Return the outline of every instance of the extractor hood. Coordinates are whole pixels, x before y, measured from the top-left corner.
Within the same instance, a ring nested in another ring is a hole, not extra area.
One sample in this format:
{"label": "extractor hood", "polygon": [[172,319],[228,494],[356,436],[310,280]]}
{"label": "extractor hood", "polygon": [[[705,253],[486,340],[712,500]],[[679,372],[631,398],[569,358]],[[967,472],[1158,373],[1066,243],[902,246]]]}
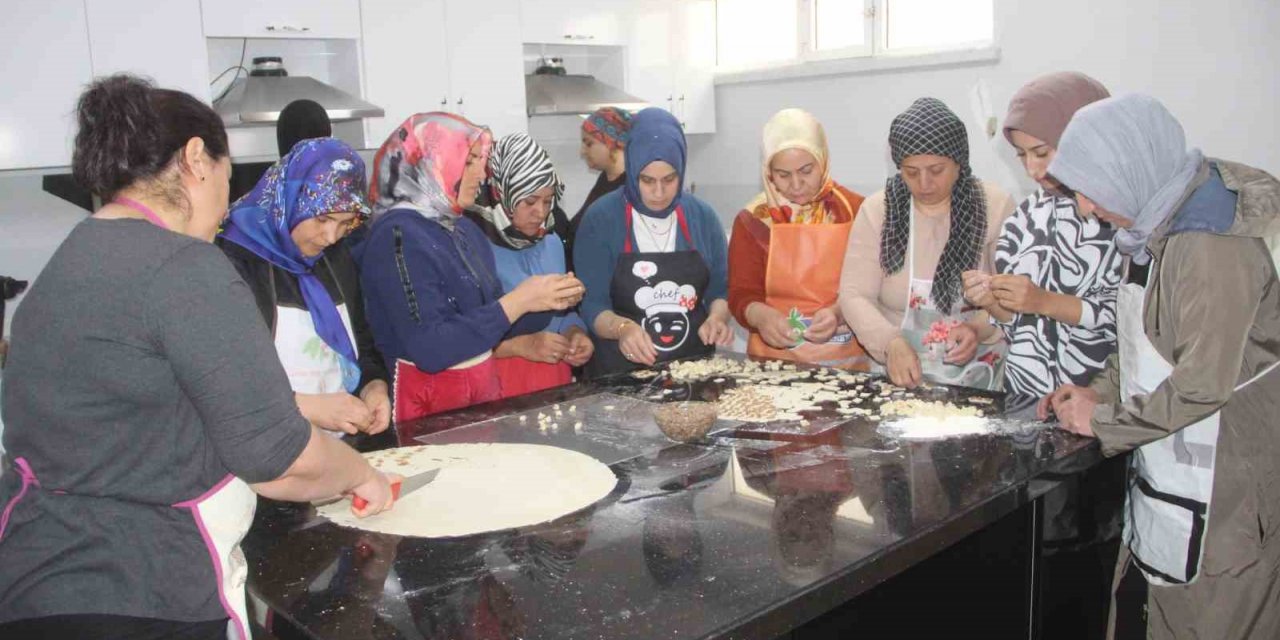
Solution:
{"label": "extractor hood", "polygon": [[227,126],[275,123],[284,107],[295,100],[304,99],[312,100],[324,107],[331,121],[339,121],[370,117],[380,117],[386,115],[383,109],[339,89],[306,76],[288,76],[279,57],[254,58],[254,67],[247,77],[236,80],[225,94],[214,102],[213,107]]}
{"label": "extractor hood", "polygon": [[600,108],[610,106],[636,112],[651,105],[645,101],[587,75],[568,75],[554,58],[551,64],[540,67],[536,73],[525,76],[527,112],[529,116],[589,114]]}

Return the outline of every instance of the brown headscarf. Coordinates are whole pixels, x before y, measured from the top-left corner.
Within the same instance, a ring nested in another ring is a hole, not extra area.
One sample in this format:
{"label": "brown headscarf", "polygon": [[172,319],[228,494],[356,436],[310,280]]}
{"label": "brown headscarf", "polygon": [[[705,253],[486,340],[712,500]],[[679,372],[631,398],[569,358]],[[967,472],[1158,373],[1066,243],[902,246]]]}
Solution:
{"label": "brown headscarf", "polygon": [[1005,138],[1012,144],[1011,131],[1018,130],[1044,141],[1056,150],[1062,134],[1076,111],[1089,104],[1110,97],[1107,89],[1095,79],[1079,72],[1056,72],[1036,78],[1017,91],[1011,100],[1004,125]]}

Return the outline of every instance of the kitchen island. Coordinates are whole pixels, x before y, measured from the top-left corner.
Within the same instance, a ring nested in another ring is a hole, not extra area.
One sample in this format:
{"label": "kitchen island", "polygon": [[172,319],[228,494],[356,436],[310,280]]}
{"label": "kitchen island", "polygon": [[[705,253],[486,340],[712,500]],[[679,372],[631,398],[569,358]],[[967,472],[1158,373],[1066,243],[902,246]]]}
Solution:
{"label": "kitchen island", "polygon": [[[476,442],[548,444],[586,453],[610,466],[620,481],[610,495],[592,507],[545,524],[463,538],[417,539],[346,529],[316,518],[312,506],[264,501],[243,547],[251,565],[248,587],[258,623],[279,638],[556,638],[659,638],[898,637],[1039,637],[1040,498],[1061,480],[1100,461],[1097,445],[1028,418],[1027,404],[987,393],[999,429],[960,437],[921,440],[896,437],[871,416],[821,414],[798,424],[763,427],[720,422],[705,441],[684,445],[665,438],[650,417],[656,403],[716,398],[736,381],[720,377],[688,382],[621,375],[427,418],[354,443],[365,451],[400,445]],[[950,401],[974,394],[938,386],[928,393]],[[558,418],[542,429],[538,415]]]}

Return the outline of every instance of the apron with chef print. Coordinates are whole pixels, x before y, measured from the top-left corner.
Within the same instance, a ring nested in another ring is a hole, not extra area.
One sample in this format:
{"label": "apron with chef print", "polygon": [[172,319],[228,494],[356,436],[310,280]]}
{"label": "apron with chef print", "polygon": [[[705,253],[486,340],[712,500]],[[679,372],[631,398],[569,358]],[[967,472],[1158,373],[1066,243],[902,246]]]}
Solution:
{"label": "apron with chef print", "polygon": [[[638,323],[648,333],[657,352],[657,363],[714,353],[715,345],[704,345],[697,332],[708,317],[707,306],[703,297],[710,280],[710,272],[701,254],[696,251],[682,207],[677,206],[674,215],[689,250],[668,252],[637,252],[633,250],[633,208],[628,204],[626,208],[626,240],[612,277],[610,290],[613,313]],[[616,340],[597,339],[593,356],[588,365],[593,376],[631,370],[639,366],[624,358]]]}
{"label": "apron with chef print", "polygon": [[[964,365],[949,364],[944,361],[948,346],[948,336],[950,329],[971,319],[977,310],[973,308],[962,308],[960,313],[948,314],[938,310],[932,297],[933,280],[917,279],[915,275],[914,249],[916,234],[914,226],[916,216],[913,205],[911,216],[913,226],[909,234],[908,255],[908,300],[901,326],[901,333],[918,355],[923,377],[931,382],[989,390],[1001,390],[1006,343],[1003,338],[995,344],[978,343],[974,358]],[[872,370],[878,373],[886,372],[882,365],[873,365]],[[963,305],[964,301],[958,301],[956,305]]]}
{"label": "apron with chef print", "polygon": [[[318,334],[309,310],[277,304],[276,273],[273,266],[268,274],[275,313],[273,339],[279,359],[286,373],[293,391],[302,394],[322,394],[346,392],[342,359]],[[337,306],[337,311],[353,347],[359,351],[345,302]],[[341,432],[322,430],[325,434],[335,437],[342,437]]]}
{"label": "apron with chef print", "polygon": [[[1220,412],[1215,413],[1170,435],[1136,449],[1131,457],[1123,536],[1135,563],[1152,585],[1164,586],[1194,583],[1202,561],[1214,479]],[[1145,287],[1135,283],[1125,283],[1118,288],[1116,306],[1121,400],[1127,402],[1135,396],[1153,393],[1171,374],[1174,368],[1158,352],[1145,333],[1143,323]],[[1277,367],[1273,365],[1234,389],[1240,390]]]}
{"label": "apron with chef print", "polygon": [[[765,304],[787,315],[794,309],[794,319],[805,327],[811,325],[813,312],[834,305],[838,298],[840,274],[852,221],[842,223],[808,224],[773,224],[771,228],[765,279]],[[826,343],[814,343],[801,339],[790,349],[777,349],[768,345],[757,332],[750,332],[747,348],[748,355],[839,367],[849,367],[863,360],[865,353],[846,325],[837,331]]]}

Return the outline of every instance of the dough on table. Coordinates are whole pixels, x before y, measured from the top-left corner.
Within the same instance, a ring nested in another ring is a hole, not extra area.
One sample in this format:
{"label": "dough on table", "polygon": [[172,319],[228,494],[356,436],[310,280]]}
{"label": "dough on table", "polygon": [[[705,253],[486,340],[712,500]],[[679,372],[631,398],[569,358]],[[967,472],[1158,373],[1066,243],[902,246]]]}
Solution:
{"label": "dough on table", "polygon": [[418,537],[457,537],[544,523],[587,507],[610,494],[618,481],[610,467],[587,455],[558,447],[530,444],[470,443],[405,447],[364,454],[371,464],[380,470],[408,476],[435,468],[441,469],[434,481],[397,501],[391,510],[361,520],[351,513],[348,499],[318,508],[317,513],[339,525],[390,534]]}

